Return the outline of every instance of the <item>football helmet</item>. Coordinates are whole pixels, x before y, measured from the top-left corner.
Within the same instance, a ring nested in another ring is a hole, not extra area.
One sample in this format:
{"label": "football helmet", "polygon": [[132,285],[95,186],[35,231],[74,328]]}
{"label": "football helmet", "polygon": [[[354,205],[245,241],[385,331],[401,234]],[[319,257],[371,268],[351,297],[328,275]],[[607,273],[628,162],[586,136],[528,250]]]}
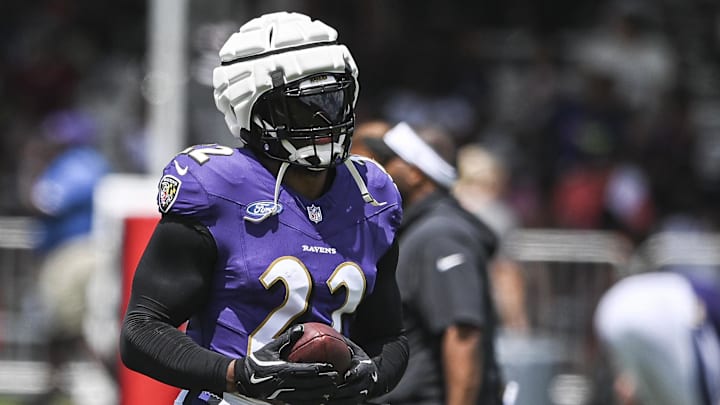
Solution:
{"label": "football helmet", "polygon": [[337,31],[322,22],[298,13],[279,12],[264,15],[248,22],[229,38],[219,52],[221,63],[213,72],[214,99],[217,107],[223,114],[231,133],[245,145],[249,145],[273,159],[314,169],[321,169],[334,166],[346,160],[354,127],[354,110],[358,93],[358,69],[348,49],[337,42]]}

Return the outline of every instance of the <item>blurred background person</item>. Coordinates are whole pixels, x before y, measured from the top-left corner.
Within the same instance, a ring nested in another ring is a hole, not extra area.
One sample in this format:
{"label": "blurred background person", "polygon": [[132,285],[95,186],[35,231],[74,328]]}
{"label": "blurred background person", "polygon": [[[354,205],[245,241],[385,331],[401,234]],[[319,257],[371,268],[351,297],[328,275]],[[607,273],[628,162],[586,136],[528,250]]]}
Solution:
{"label": "blurred background person", "polygon": [[620,404],[626,405],[714,405],[720,402],[720,341],[717,336],[720,329],[720,275],[709,279],[690,278],[674,271],[658,271],[633,275],[621,280],[608,290],[600,301],[595,318],[595,326],[601,341],[610,354],[616,375],[613,386]]}
{"label": "blurred background person", "polygon": [[371,138],[381,138],[391,127],[389,123],[383,120],[376,119],[359,123],[356,127],[353,136],[351,148],[351,153],[371,158],[378,160],[372,150],[367,146],[366,139]]}
{"label": "blurred background person", "polygon": [[519,265],[503,252],[502,245],[511,231],[517,228],[518,224],[517,216],[506,200],[506,188],[509,180],[507,171],[501,160],[496,154],[477,144],[468,144],[458,149],[457,159],[458,179],[453,188],[453,195],[466,210],[475,215],[492,229],[498,239],[500,247],[489,265],[493,288],[493,294],[503,326],[514,331],[527,332],[529,326],[525,307],[526,305],[523,276]]}
{"label": "blurred background person", "polygon": [[605,72],[616,84],[613,90],[631,109],[644,109],[651,111],[657,108],[657,103],[667,91],[671,89],[676,81],[677,69],[676,56],[664,32],[657,29],[660,17],[658,9],[650,2],[643,0],[616,0],[608,2],[608,8],[588,34],[581,36],[572,52],[577,57],[580,64],[592,69]]}
{"label": "blurred background person", "polygon": [[95,268],[94,247],[90,237],[93,211],[93,191],[98,183],[110,170],[109,162],[93,146],[97,132],[97,124],[91,116],[79,110],[63,110],[49,114],[40,125],[38,137],[30,140],[25,151],[23,176],[27,176],[20,183],[30,186],[23,192],[27,203],[38,220],[40,227],[40,237],[36,251],[41,262],[38,273],[37,290],[47,335],[49,360],[51,372],[47,395],[43,401],[51,401],[59,393],[68,394],[69,386],[62,372],[70,361],[89,358],[83,335],[82,323],[86,307],[86,286]]}
{"label": "blurred background person", "polygon": [[395,404],[445,404],[449,405],[472,404],[500,404],[500,371],[495,358],[496,317],[487,267],[496,249],[497,238],[490,228],[462,207],[449,193],[456,180],[456,147],[451,137],[440,128],[426,126],[415,129],[402,121],[380,138],[372,139],[367,142],[395,182],[403,199],[404,215],[399,231],[400,249],[397,271],[398,283],[403,303],[404,322],[410,346],[410,357],[407,369],[398,386],[383,399]]}
{"label": "blurred background person", "polygon": [[465,209],[481,218],[499,237],[503,237],[510,231],[518,226],[516,215],[505,200],[508,182],[508,174],[504,164],[496,154],[477,144],[468,144],[459,148],[457,158],[458,179],[453,188],[454,195]]}

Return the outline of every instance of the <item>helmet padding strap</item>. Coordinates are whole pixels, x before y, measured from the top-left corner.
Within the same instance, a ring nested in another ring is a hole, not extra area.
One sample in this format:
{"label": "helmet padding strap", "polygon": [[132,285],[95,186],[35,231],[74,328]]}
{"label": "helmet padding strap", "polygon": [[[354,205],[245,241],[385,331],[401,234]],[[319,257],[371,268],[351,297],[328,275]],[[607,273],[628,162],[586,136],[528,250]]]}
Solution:
{"label": "helmet padding strap", "polygon": [[287,170],[290,165],[288,162],[282,162],[279,168],[275,184],[273,202],[272,209],[268,211],[258,218],[248,216],[244,216],[244,219],[254,223],[258,223],[262,222],[271,216],[278,213],[278,204],[280,188],[282,181]]}
{"label": "helmet padding strap", "polygon": [[382,206],[388,203],[386,202],[380,202],[375,199],[370,193],[365,183],[359,173],[357,169],[351,159],[346,159],[344,163],[348,169],[358,188],[361,193],[363,200],[367,203],[369,203],[374,206]]}

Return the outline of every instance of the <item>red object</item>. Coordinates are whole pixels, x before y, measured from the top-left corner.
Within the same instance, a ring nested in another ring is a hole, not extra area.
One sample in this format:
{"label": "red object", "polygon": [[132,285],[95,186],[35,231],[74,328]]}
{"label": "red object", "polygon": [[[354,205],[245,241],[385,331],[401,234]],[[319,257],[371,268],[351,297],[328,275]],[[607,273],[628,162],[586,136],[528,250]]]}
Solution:
{"label": "red object", "polygon": [[330,326],[320,323],[311,322],[303,324],[304,330],[303,336],[292,346],[288,355],[288,360],[294,362],[319,362],[332,364],[340,373],[344,373],[349,369],[351,362],[351,352],[342,335]]}
{"label": "red object", "polygon": [[[121,320],[124,316],[129,300],[133,277],[136,268],[155,227],[160,218],[154,217],[131,217],[125,219],[122,252],[123,293]],[[130,370],[124,366],[120,361],[119,365],[120,405],[155,404],[172,404],[179,392],[178,388],[166,385],[139,373]]]}
{"label": "red object", "polygon": [[577,229],[585,229],[602,228],[603,212],[605,208],[605,191],[607,183],[608,174],[606,170],[598,169],[580,168],[566,172],[555,187],[553,204],[554,214],[556,224],[562,227]]}

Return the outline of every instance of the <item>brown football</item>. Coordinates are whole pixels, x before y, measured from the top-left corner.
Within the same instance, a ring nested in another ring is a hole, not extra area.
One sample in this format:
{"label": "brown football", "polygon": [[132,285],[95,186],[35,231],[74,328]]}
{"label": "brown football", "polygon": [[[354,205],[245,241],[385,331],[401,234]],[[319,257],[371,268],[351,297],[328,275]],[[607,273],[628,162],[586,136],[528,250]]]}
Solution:
{"label": "brown football", "polygon": [[286,359],[293,362],[312,362],[331,363],[342,375],[349,369],[351,362],[351,352],[342,335],[330,326],[321,323],[313,322],[303,324],[304,332],[300,338],[291,348]]}

